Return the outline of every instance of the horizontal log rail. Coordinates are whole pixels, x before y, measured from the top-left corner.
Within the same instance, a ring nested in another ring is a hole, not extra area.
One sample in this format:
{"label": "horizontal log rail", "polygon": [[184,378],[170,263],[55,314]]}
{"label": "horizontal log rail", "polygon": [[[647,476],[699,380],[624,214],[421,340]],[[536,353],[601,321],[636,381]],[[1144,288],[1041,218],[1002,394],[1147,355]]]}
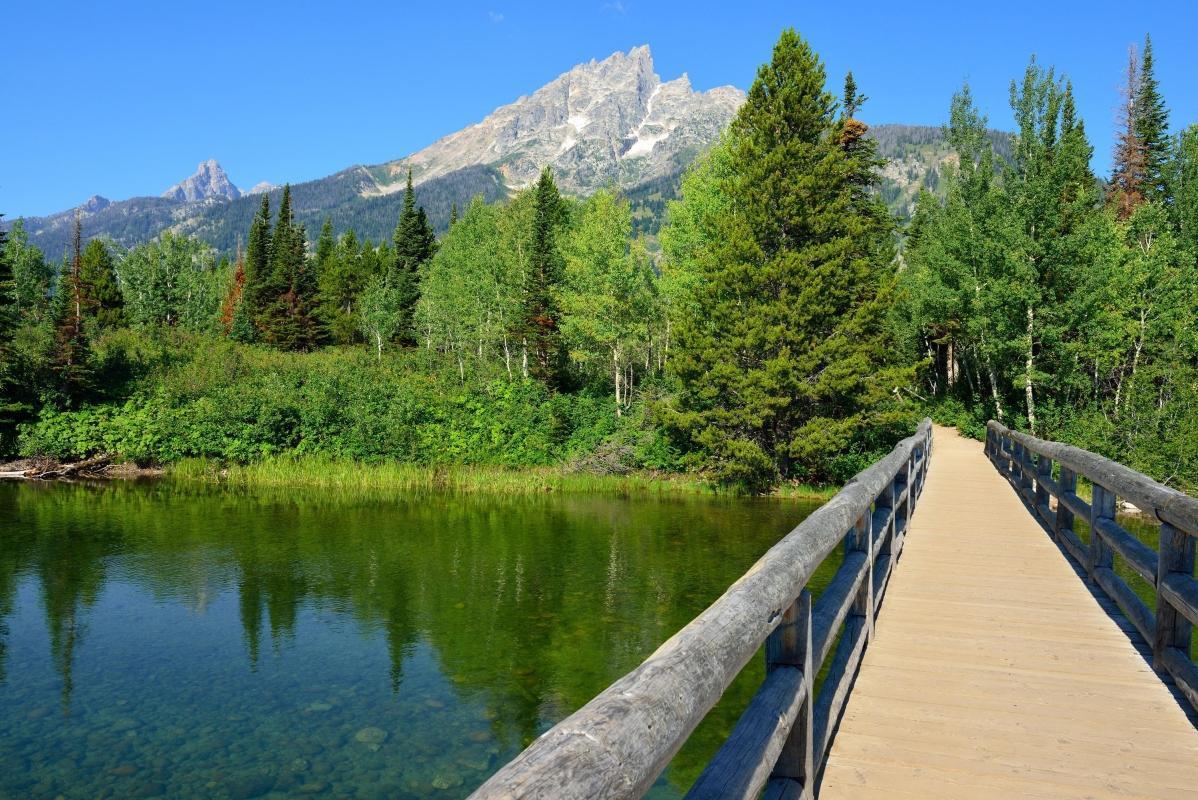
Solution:
{"label": "horizontal log rail", "polygon": [[[1157,483],[1145,475],[1089,451],[1012,431],[994,420],[987,424],[986,453],[1053,533],[1063,548],[1084,568],[1089,578],[1111,598],[1152,648],[1154,670],[1170,677],[1194,709],[1198,711],[1198,668],[1191,657],[1192,628],[1198,624],[1198,579],[1194,578],[1196,540],[1198,536],[1198,499]],[[1156,552],[1138,540],[1116,521],[1118,497],[1129,502],[1159,523],[1159,544]],[[1117,555],[1155,590],[1155,613],[1113,569],[1113,556]],[[1089,504],[1077,494],[1077,476],[1085,476],[1093,486]],[[1075,531],[1075,519],[1089,521],[1089,544],[1083,543]]]}
{"label": "horizontal log rail", "polygon": [[[923,420],[915,434],[899,443],[892,452],[859,474],[781,540],[717,600],[634,669],[532,743],[470,796],[478,800],[498,798],[641,798],[754,654],[765,645],[767,676],[727,740],[691,789],[688,798],[812,798],[848,695],[873,629],[883,593],[903,544],[910,517],[925,482],[932,442],[931,421]],[[814,602],[806,583],[820,565],[842,545],[845,553],[835,577]],[[814,680],[830,657],[830,666],[817,692]]]}

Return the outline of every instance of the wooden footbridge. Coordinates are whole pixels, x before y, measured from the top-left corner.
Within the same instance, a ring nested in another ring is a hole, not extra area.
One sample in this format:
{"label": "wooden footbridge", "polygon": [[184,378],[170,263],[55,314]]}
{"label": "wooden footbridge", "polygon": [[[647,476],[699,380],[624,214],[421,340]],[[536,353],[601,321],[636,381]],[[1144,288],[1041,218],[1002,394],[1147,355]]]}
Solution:
{"label": "wooden footbridge", "polygon": [[[985,446],[925,421],[914,435],[852,481],[782,540],[719,599],[636,668],[541,737],[476,791],[474,798],[636,798],[644,794],[745,664],[764,647],[766,678],[727,741],[692,787],[687,798],[1198,798],[1198,670],[1191,656],[1191,626],[1198,624],[1198,580],[1194,575],[1198,501],[1090,452],[1018,434],[991,421]],[[1115,518],[1118,501],[1131,502],[1159,527],[1159,546],[1153,550],[1127,532]],[[814,570],[835,552],[842,560],[834,579],[816,598],[804,587]],[[1146,604],[1119,575],[1136,573],[1153,592]]]}

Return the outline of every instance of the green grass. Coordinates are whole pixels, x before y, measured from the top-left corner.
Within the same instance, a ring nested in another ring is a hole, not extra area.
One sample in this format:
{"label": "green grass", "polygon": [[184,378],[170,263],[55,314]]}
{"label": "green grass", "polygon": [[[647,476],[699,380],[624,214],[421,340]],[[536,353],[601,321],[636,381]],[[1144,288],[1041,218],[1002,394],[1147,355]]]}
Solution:
{"label": "green grass", "polygon": [[[423,466],[397,462],[366,463],[318,456],[286,455],[240,465],[228,465],[205,459],[184,459],[168,467],[167,475],[173,479],[241,488],[300,487],[363,495],[433,492],[480,495],[527,495],[549,493],[580,493],[637,496],[717,495],[731,493],[697,476],[688,474],[648,472],[604,476],[552,467],[511,468],[467,465]],[[776,488],[772,496],[825,500],[833,496],[839,487],[816,487],[803,484],[787,484]]]}

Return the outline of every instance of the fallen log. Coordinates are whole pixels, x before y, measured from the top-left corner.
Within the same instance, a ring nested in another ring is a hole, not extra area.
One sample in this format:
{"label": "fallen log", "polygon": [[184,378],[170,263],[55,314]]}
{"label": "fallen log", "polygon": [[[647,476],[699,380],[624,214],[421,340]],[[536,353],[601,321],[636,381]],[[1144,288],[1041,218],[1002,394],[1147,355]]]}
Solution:
{"label": "fallen log", "polygon": [[[27,479],[48,480],[72,477],[101,477],[110,465],[114,454],[103,454],[76,462],[61,464],[54,463],[36,465],[25,470],[17,476]],[[8,477],[8,473],[3,473],[3,477]]]}

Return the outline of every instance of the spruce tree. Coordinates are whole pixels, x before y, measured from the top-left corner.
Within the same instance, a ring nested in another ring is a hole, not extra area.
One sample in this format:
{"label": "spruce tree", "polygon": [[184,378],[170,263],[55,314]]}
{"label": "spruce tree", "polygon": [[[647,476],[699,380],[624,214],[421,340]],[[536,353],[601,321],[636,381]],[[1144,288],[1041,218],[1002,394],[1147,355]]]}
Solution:
{"label": "spruce tree", "polygon": [[825,70],[817,55],[797,33],[787,29],[776,44],[771,62],[761,69],[731,129],[727,172],[719,187],[730,212],[712,216],[693,256],[699,272],[691,314],[680,320],[669,365],[680,390],[667,419],[702,467],[723,482],[758,488],[777,478],[842,479],[835,466],[835,454],[864,446],[873,432],[904,417],[890,405],[893,388],[910,380],[910,370],[889,364],[890,346],[884,329],[893,231],[891,220],[860,188],[878,186],[872,151],[835,110],[835,98],[825,90]]}
{"label": "spruce tree", "polygon": [[89,241],[82,254],[81,277],[87,295],[91,301],[88,307],[88,317],[95,322],[97,329],[112,329],[125,324],[124,300],[117,283],[114,260],[107,246],[100,240],[94,239]]}
{"label": "spruce tree", "polygon": [[323,330],[318,317],[318,284],[315,265],[308,260],[306,233],[304,226],[295,222],[292,208],[290,186],[285,184],[270,245],[271,259],[269,277],[260,287],[265,300],[256,319],[256,324],[263,341],[285,350],[303,350],[312,348],[323,339]]}
{"label": "spruce tree", "polygon": [[1126,219],[1145,198],[1145,147],[1137,126],[1138,114],[1136,104],[1140,73],[1136,52],[1134,46],[1129,49],[1128,62],[1119,113],[1119,130],[1117,134],[1111,177],[1107,192],[1108,202],[1113,205],[1119,218]]}
{"label": "spruce tree", "polygon": [[391,273],[388,277],[394,296],[398,298],[400,314],[399,338],[406,344],[414,343],[414,315],[419,296],[420,267],[432,256],[435,249],[435,236],[423,208],[416,206],[411,169],[409,169],[401,214],[394,233],[394,260]]}
{"label": "spruce tree", "polygon": [[560,316],[557,301],[557,291],[564,275],[564,262],[559,238],[567,220],[567,205],[557,188],[550,169],[545,167],[533,191],[533,210],[528,269],[524,297],[523,337],[529,375],[551,387],[560,386],[563,377],[564,357],[559,330]]}
{"label": "spruce tree", "polygon": [[229,332],[236,340],[248,343],[258,339],[257,321],[264,311],[269,299],[267,281],[270,275],[272,261],[270,223],[271,215],[269,193],[264,193],[259,209],[252,221],[248,236],[244,265],[244,284],[240,302],[234,308],[234,322]]}
{"label": "spruce tree", "polygon": [[1146,35],[1134,97],[1134,130],[1140,145],[1143,149],[1143,191],[1146,199],[1164,202],[1169,197],[1168,176],[1171,144],[1168,129],[1168,112],[1154,72],[1154,61],[1151,38]]}
{"label": "spruce tree", "polygon": [[85,321],[91,305],[82,276],[82,245],[81,218],[78,211],[75,217],[70,260],[61,274],[55,297],[54,319],[55,333],[52,367],[57,379],[57,389],[61,398],[67,405],[79,399],[90,385],[89,354],[89,342]]}

